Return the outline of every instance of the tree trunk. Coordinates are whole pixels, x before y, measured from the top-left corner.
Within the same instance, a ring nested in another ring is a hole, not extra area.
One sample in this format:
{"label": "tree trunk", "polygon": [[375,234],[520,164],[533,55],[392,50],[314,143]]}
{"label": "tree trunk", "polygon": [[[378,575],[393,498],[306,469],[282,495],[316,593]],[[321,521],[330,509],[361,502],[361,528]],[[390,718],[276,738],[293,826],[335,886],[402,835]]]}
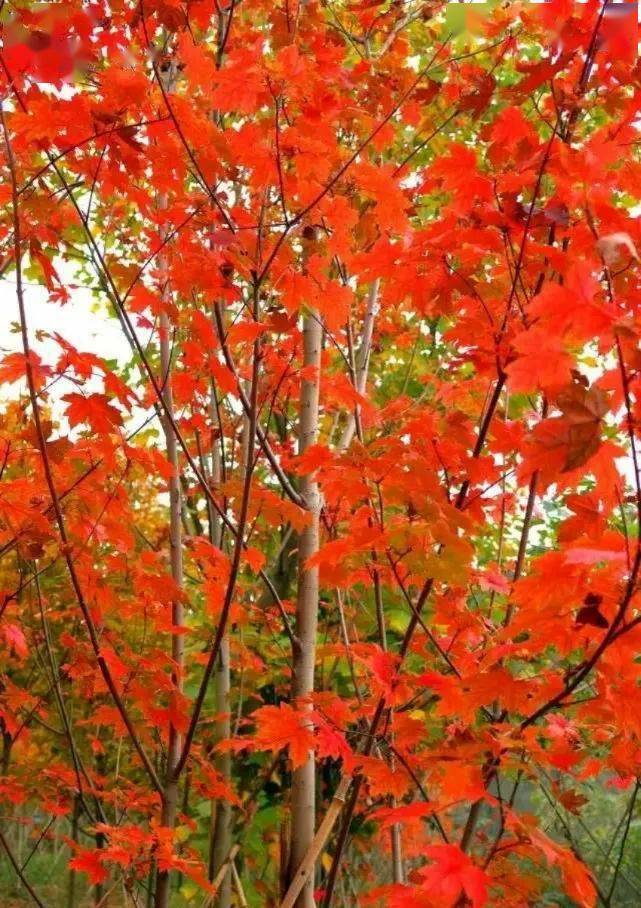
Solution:
{"label": "tree trunk", "polygon": [[10,763],[11,751],[13,742],[13,738],[11,734],[3,730],[2,735],[3,748],[2,749],[2,758],[1,762],[0,775],[4,776],[8,775]]}
{"label": "tree trunk", "polygon": [[[216,723],[215,734],[216,742],[231,736],[230,717],[230,664],[229,657],[230,651],[229,636],[226,635],[221,645],[220,653],[214,676],[216,703],[216,712],[225,715]],[[228,857],[232,842],[232,816],[231,803],[221,800],[215,803],[215,811],[210,848],[210,878],[214,880]],[[230,908],[232,892],[232,876],[229,866],[217,893],[216,904],[219,908]],[[231,754],[226,752],[215,757],[216,769],[227,782],[231,776]]]}
{"label": "tree trunk", "polygon": [[[77,874],[74,869],[69,869],[68,874],[68,879],[66,908],[75,908],[76,898],[76,890]],[[74,804],[71,822],[71,841],[78,843],[79,820],[80,814],[80,799],[78,795],[74,798]]]}
{"label": "tree trunk", "polygon": [[[233,822],[231,804],[223,800],[212,803],[212,820],[210,833],[208,870],[210,881],[216,879],[228,858],[232,844]],[[216,712],[224,716],[215,724],[214,735],[216,743],[231,736],[230,703],[231,680],[230,669],[230,646],[229,633],[222,640],[214,677]],[[232,899],[232,872],[228,866],[216,893],[216,908],[230,908]],[[222,65],[229,15],[221,10],[218,14],[217,57],[217,69]],[[223,480],[222,452],[216,439],[212,440],[212,479],[215,485]],[[216,769],[227,783],[231,780],[232,762],[230,752],[216,755],[215,761]],[[222,521],[210,506],[210,537],[213,544],[220,548],[222,544]],[[215,397],[216,391],[212,386],[211,399],[211,414],[212,426],[218,423],[218,410]],[[213,116],[214,123],[220,121],[216,112]],[[216,317],[212,312],[212,319],[216,328]],[[244,450],[249,441],[244,438]],[[247,435],[247,424],[245,420],[245,435]],[[223,428],[220,424],[219,429],[222,434]],[[244,459],[245,468],[248,462]]]}
{"label": "tree trunk", "polygon": [[[182,503],[178,449],[177,441],[172,425],[174,415],[172,385],[171,340],[171,326],[167,314],[163,311],[160,317],[160,340],[161,384],[165,407],[163,421],[167,458],[173,471],[169,481],[169,512],[170,566],[173,583],[181,590],[183,586],[182,530]],[[175,773],[182,747],[182,735],[170,723],[161,819],[162,825],[173,829],[176,819],[179,795],[179,781]],[[184,636],[180,633],[172,633],[171,650],[173,665],[173,682],[177,691],[182,692],[184,660]],[[157,878],[154,908],[168,908],[170,891],[170,875],[168,871],[158,871]],[[182,627],[184,620],[182,599],[178,596],[172,604],[172,624],[174,628]],[[173,81],[173,75],[171,71],[167,75],[165,86],[170,91]],[[159,263],[161,273],[166,271],[166,257],[160,256]],[[163,289],[163,301],[169,300],[170,291],[166,284]],[[167,200],[163,195],[158,203],[160,209],[167,208]]]}
{"label": "tree trunk", "polygon": [[[106,776],[106,767],[105,765],[106,759],[104,755],[98,754],[96,757],[96,768],[97,774],[101,777]],[[97,907],[102,902],[104,894],[103,887],[103,882],[94,885],[94,903]],[[106,837],[104,832],[98,831],[95,834],[95,844],[96,850],[100,850],[105,847]]]}
{"label": "tree trunk", "polygon": [[[365,395],[375,321],[380,307],[379,301],[380,285],[380,280],[376,279],[371,283],[368,299],[357,363],[355,377],[355,389],[361,396]],[[358,426],[360,415],[360,408],[357,404],[354,409],[349,415],[339,443],[339,450],[346,450],[350,443]]]}
{"label": "tree trunk", "polygon": [[[208,873],[210,881],[216,878],[227,859],[232,845],[232,810],[229,801],[211,801],[212,817],[210,831]],[[221,643],[220,652],[214,675],[216,712],[223,716],[215,723],[214,738],[215,744],[231,736],[230,701],[231,682],[230,669],[230,636],[226,634]],[[215,488],[223,479],[222,453],[218,438],[212,438],[211,463],[211,478]],[[216,900],[217,908],[230,908],[232,896],[232,876],[229,866],[217,891]],[[219,514],[210,506],[210,541],[219,549],[222,545],[222,522]],[[215,756],[216,769],[225,781],[230,782],[232,766],[231,754],[227,752]],[[215,387],[212,386],[210,412],[212,427],[217,425],[222,438],[223,428],[219,421]],[[249,443],[246,436],[243,440],[243,451],[246,452]],[[247,468],[246,456],[243,460],[243,469]],[[247,434],[247,423],[245,419],[245,437]]]}
{"label": "tree trunk", "polygon": [[[168,420],[164,420],[167,456],[173,470],[169,483],[170,503],[170,554],[172,579],[177,586],[182,587],[183,582],[182,563],[182,550],[181,497],[176,439]],[[178,800],[178,780],[173,776],[181,751],[181,734],[170,724],[161,822],[163,826],[173,828],[176,819]],[[171,368],[167,316],[161,316],[161,359],[164,387],[163,394],[169,412],[173,415],[173,399],[171,387]],[[182,690],[184,655],[184,639],[182,634],[173,633],[171,647],[174,666],[174,683],[178,691]],[[167,908],[169,901],[169,873],[161,870],[158,874],[155,904],[156,908]],[[174,627],[181,627],[184,621],[182,600],[178,599],[172,604],[172,623]]]}
{"label": "tree trunk", "polygon": [[[318,550],[319,538],[320,496],[317,483],[312,476],[304,476],[301,482],[301,494],[308,509],[309,523],[299,536],[298,567],[298,585],[295,642],[293,657],[293,695],[300,703],[303,709],[311,709],[311,704],[305,704],[303,700],[313,692],[318,608],[318,567],[306,567],[307,560]],[[305,764],[294,771],[292,782],[291,821],[291,836],[288,877],[290,882],[313,840],[315,828],[315,807],[316,787],[314,754],[311,750]],[[304,368],[313,367],[316,371],[315,376],[303,380],[301,390],[299,436],[299,454],[303,452],[317,440],[319,408],[319,384],[322,329],[317,312],[312,312],[303,319]],[[298,897],[297,908],[314,908],[313,888],[314,882],[312,874]]]}

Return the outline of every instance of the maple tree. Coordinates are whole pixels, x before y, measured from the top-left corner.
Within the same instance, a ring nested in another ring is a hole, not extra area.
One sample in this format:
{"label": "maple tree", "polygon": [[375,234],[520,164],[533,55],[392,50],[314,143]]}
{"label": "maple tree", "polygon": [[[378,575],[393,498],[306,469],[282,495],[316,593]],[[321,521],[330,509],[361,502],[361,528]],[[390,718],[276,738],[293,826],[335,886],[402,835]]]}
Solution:
{"label": "maple tree", "polygon": [[[4,309],[13,328],[2,340],[0,428],[0,850],[21,900],[38,905],[366,906],[613,905],[622,879],[640,778],[641,562],[639,227],[641,68],[636,59],[636,5],[598,1],[474,5],[400,0],[17,0],[3,3],[0,230]],[[129,348],[125,358],[70,342],[56,321],[82,290],[91,310],[115,320]],[[572,835],[592,797],[624,792],[624,817],[596,863]],[[41,884],[31,873],[33,856],[64,849],[65,884]],[[32,318],[32,284],[46,296],[46,324]],[[551,803],[561,825],[547,829],[540,795]]]}

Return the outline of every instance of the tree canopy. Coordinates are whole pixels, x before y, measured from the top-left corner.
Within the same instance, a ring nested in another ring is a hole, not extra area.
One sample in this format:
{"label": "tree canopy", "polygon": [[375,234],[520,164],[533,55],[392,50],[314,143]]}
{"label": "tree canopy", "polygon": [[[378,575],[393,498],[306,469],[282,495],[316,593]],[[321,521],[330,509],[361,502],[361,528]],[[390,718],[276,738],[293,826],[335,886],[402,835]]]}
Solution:
{"label": "tree canopy", "polygon": [[[641,879],[628,864],[641,770],[641,562],[639,225],[641,69],[637,60],[636,4],[599,2],[449,4],[433,0],[8,0],[2,3],[0,244],[3,314],[0,384],[0,889],[20,904],[55,906],[389,906],[393,908],[640,904]],[[73,342],[58,325],[71,305],[81,312],[88,342]],[[117,350],[91,336],[90,326],[108,321],[124,338]],[[616,819],[605,835],[599,824],[614,804]]]}

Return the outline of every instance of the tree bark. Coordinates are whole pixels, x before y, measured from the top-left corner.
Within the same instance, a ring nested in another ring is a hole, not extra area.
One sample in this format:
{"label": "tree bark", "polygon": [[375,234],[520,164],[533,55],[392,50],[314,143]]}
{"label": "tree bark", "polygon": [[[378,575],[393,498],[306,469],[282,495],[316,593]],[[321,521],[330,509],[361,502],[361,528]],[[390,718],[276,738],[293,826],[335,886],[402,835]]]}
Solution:
{"label": "tree bark", "polygon": [[[311,710],[311,704],[304,702],[314,690],[314,678],[319,590],[318,567],[307,567],[307,560],[318,551],[319,543],[320,494],[316,479],[311,475],[302,477],[300,491],[308,511],[309,522],[299,536],[298,567],[298,584],[295,641],[293,656],[293,695],[303,710]],[[315,809],[316,787],[314,753],[310,750],[306,762],[293,772],[291,808],[291,833],[288,880],[291,881],[313,841],[315,828]],[[302,381],[300,403],[299,450],[301,454],[316,442],[318,432],[320,365],[322,338],[322,328],[317,312],[313,311],[304,317],[303,330],[303,367],[316,370],[313,376]],[[297,908],[314,908],[313,887],[313,873],[306,882],[296,903]]]}
{"label": "tree bark", "polygon": [[[167,457],[172,469],[172,475],[169,482],[170,507],[170,558],[172,579],[177,587],[183,587],[182,549],[182,508],[177,443],[171,426],[167,420],[163,420]],[[171,723],[169,730],[169,739],[161,820],[162,826],[174,828],[178,803],[178,781],[173,774],[180,755],[182,743],[180,734]],[[173,415],[173,400],[171,380],[169,325],[167,316],[163,313],[161,317],[161,365],[163,380],[163,395],[168,412]],[[173,632],[171,644],[172,660],[174,664],[173,681],[177,691],[182,691],[184,658],[184,639],[182,634]],[[169,874],[165,870],[158,873],[155,908],[167,908],[169,901]],[[178,596],[172,604],[172,625],[176,628],[181,627],[184,621],[182,600]]]}
{"label": "tree bark", "polygon": [[[75,908],[76,898],[76,890],[77,874],[74,869],[69,869],[68,878],[66,908]],[[71,840],[77,844],[78,838],[80,811],[80,799],[77,794],[74,800],[74,804],[71,822]]]}
{"label": "tree bark", "polygon": [[[230,714],[230,637],[226,635],[222,643],[214,677],[216,705],[216,712],[222,714],[215,727],[215,738],[217,742],[231,736]],[[216,801],[210,852],[210,878],[214,879],[228,859],[232,838],[232,810],[229,801]],[[230,908],[232,893],[232,875],[228,866],[217,894],[216,905],[220,908]],[[229,782],[231,775],[231,754],[226,752],[216,756],[215,764],[217,770],[224,779]]]}
{"label": "tree bark", "polygon": [[[355,388],[360,395],[364,395],[366,390],[370,356],[375,322],[380,306],[379,301],[380,279],[375,279],[370,287],[366,312],[362,332],[361,342],[358,353],[358,361],[356,365]],[[350,443],[357,428],[361,408],[357,405],[349,415],[339,443],[339,450],[346,450]]]}
{"label": "tree bark", "polygon": [[[169,534],[171,575],[175,586],[182,590],[183,583],[182,530],[182,503],[179,460],[177,440],[173,427],[174,414],[172,384],[171,340],[171,327],[167,313],[162,311],[159,322],[160,332],[161,385],[164,404],[162,424],[165,437],[167,458],[173,471],[169,481]],[[165,827],[174,828],[178,808],[179,784],[175,771],[181,753],[182,737],[172,723],[169,728],[169,735],[161,816],[161,824]],[[184,636],[180,633],[172,633],[171,650],[173,666],[172,679],[176,690],[181,694],[183,687],[184,661]],[[158,871],[155,898],[155,908],[168,908],[170,892],[170,875],[168,871]],[[172,605],[172,626],[176,629],[182,627],[184,619],[182,598],[178,594]],[[165,81],[165,88],[170,91],[173,83],[173,74],[170,70]],[[160,255],[159,262],[161,274],[167,271],[166,258]],[[170,288],[165,284],[162,293],[164,303],[170,299]],[[160,210],[167,208],[167,199],[162,195],[157,202]]]}
{"label": "tree bark", "polygon": [[[230,908],[232,897],[232,876],[229,865],[223,870],[232,845],[232,810],[229,801],[212,801],[212,813],[210,833],[208,868],[210,882],[222,871],[224,875],[216,895],[216,905],[220,908]],[[217,743],[231,736],[230,701],[231,684],[230,663],[230,641],[227,633],[221,643],[219,658],[214,673],[214,683],[216,711],[221,716],[216,723],[213,740]],[[218,438],[212,437],[211,462],[211,478],[215,487],[223,481],[223,454]],[[221,517],[210,506],[210,542],[221,549],[223,541]],[[227,752],[215,756],[216,769],[225,781],[230,782],[232,767],[231,754]],[[212,427],[217,426],[222,439],[223,426],[219,423],[219,412],[216,402],[216,389],[212,384],[210,411]],[[250,441],[246,436],[243,440],[243,451],[247,451]],[[244,420],[244,435],[248,434],[248,419]],[[247,468],[247,457],[243,461],[243,470]],[[215,313],[212,313],[212,321],[216,327]]]}

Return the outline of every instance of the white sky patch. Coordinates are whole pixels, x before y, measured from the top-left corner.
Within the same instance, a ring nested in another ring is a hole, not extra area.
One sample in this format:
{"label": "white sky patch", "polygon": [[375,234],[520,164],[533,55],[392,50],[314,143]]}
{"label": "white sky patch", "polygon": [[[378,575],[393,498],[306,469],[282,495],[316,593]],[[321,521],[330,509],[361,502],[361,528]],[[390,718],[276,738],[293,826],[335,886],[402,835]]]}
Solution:
{"label": "white sky patch", "polygon": [[[70,292],[70,301],[63,305],[51,302],[46,287],[26,281],[24,292],[31,346],[45,362],[51,363],[60,355],[60,348],[56,342],[49,338],[38,340],[36,334],[38,330],[50,333],[56,332],[81,352],[90,352],[105,359],[116,359],[121,364],[130,358],[130,348],[123,334],[118,321],[96,304],[90,289],[80,286]],[[15,277],[11,275],[0,280],[0,348],[4,354],[22,349],[20,334],[14,329],[19,324]]]}
{"label": "white sky patch", "polygon": [[[122,366],[132,359],[131,349],[117,318],[111,316],[106,304],[97,303],[91,288],[80,285],[68,265],[57,259],[56,271],[69,291],[69,302],[62,305],[51,300],[46,287],[25,279],[23,283],[24,298],[30,347],[46,365],[54,367],[64,351],[51,335],[57,334],[80,353],[89,353]],[[15,272],[9,272],[0,282],[0,359],[9,353],[22,352],[22,341],[19,329],[19,315],[16,291]],[[64,417],[65,405],[61,399],[65,394],[81,392],[87,394],[103,391],[102,373],[98,373],[82,383],[82,388],[69,379],[63,379],[53,388],[48,400],[54,419],[59,420],[61,431],[68,432],[68,426]],[[15,399],[17,394],[26,392],[26,381],[21,383],[0,383],[0,405]],[[139,407],[133,407],[132,414],[122,413],[127,432],[142,424],[150,414]],[[150,332],[146,331],[141,338],[144,346],[148,341]]]}

